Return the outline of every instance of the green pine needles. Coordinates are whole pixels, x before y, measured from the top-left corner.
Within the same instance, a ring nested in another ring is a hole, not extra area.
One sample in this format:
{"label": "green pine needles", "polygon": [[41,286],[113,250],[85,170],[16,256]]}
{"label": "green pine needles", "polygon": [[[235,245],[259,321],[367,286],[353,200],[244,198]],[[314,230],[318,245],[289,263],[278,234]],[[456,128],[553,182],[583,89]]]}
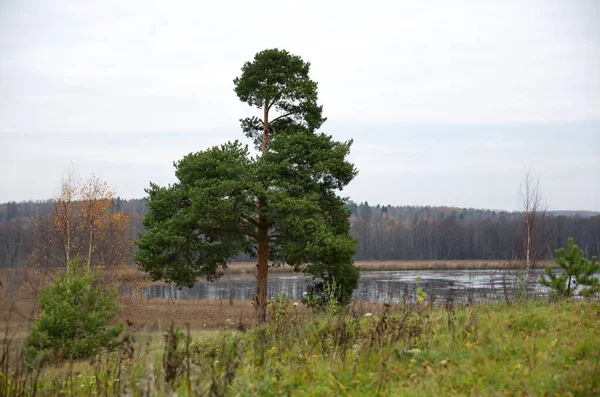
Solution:
{"label": "green pine needles", "polygon": [[600,271],[600,264],[594,256],[590,261],[585,257],[583,252],[579,246],[575,244],[573,238],[568,238],[567,247],[555,250],[555,262],[563,269],[562,273],[556,274],[549,268],[545,268],[545,273],[541,275],[539,282],[551,290],[551,295],[554,299],[567,298],[577,294],[581,296],[590,296],[596,293],[600,292],[600,286],[599,279],[593,276]]}
{"label": "green pine needles", "polygon": [[120,344],[119,337],[123,328],[123,324],[109,325],[112,319],[118,314],[119,308],[116,291],[107,291],[100,284],[99,280],[100,276],[98,271],[88,270],[85,266],[80,266],[78,257],[68,262],[67,269],[63,274],[59,274],[55,280],[39,293],[38,299],[41,309],[41,313],[32,326],[25,344],[26,357],[31,365],[50,356],[56,359],[63,358],[81,358],[93,356],[101,348],[112,350]]}
{"label": "green pine needles", "polygon": [[340,142],[317,130],[325,120],[318,102],[317,83],[309,78],[310,64],[284,50],[272,49],[257,53],[253,61],[243,64],[241,76],[234,80],[235,91],[240,100],[259,111],[258,116],[241,119],[242,132],[255,143],[256,152],[236,141],[190,154],[174,164],[178,182],[165,188],[152,183],[147,191],[149,212],[144,221],[146,232],[137,242],[139,250],[136,257],[141,269],[149,273],[153,279],[189,286],[202,277],[213,280],[219,277],[229,261],[244,252],[257,260],[255,305],[258,323],[266,321],[268,268],[274,264],[287,264],[326,283],[335,279],[341,291],[340,302],[347,302],[357,286],[359,275],[353,259],[356,249],[356,240],[350,236],[349,212],[345,207],[346,199],[337,195],[358,174],[354,165],[347,161],[352,141]]}

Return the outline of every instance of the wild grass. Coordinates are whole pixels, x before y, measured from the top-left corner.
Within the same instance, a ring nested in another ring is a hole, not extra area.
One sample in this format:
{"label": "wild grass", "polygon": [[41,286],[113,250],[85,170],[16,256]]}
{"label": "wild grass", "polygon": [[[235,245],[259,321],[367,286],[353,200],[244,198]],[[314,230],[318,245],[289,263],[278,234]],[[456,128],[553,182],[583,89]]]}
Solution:
{"label": "wild grass", "polygon": [[385,304],[357,303],[345,308],[330,307],[322,312],[313,313],[285,299],[278,299],[272,303],[270,319],[267,324],[240,331],[226,327],[211,330],[171,327],[163,332],[140,330],[130,335],[118,352],[99,352],[93,360],[48,362],[31,369],[22,361],[14,344],[6,348],[6,338],[0,354],[0,396],[62,395],[85,396],[150,396],[177,395],[181,396],[374,395],[480,395],[484,396],[503,395],[600,395],[600,304],[586,301],[555,303],[529,301],[515,304],[493,303],[466,305]]}

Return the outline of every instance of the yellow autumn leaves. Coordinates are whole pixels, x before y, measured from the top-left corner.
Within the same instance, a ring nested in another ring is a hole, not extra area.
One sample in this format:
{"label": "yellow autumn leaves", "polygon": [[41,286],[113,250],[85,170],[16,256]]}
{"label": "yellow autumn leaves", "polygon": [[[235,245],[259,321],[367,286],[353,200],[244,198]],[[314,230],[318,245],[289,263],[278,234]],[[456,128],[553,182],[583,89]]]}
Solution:
{"label": "yellow autumn leaves", "polygon": [[85,266],[115,267],[121,265],[129,258],[133,248],[133,241],[128,230],[131,217],[114,206],[116,195],[114,188],[94,174],[84,181],[71,167],[63,177],[58,195],[53,199],[50,213],[38,219],[35,227],[33,261],[36,266],[46,268],[63,266],[66,261],[78,255]]}

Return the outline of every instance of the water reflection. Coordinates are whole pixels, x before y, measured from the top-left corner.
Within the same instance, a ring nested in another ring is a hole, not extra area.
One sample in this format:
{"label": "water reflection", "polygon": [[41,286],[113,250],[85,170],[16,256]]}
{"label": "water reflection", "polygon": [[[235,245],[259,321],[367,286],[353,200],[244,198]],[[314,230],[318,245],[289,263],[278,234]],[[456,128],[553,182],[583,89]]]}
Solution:
{"label": "water reflection", "polygon": [[[362,272],[358,288],[352,297],[356,300],[365,300],[383,302],[414,301],[418,282],[429,297],[438,300],[466,301],[470,299],[479,300],[491,300],[504,299],[505,293],[512,294],[516,283],[515,273],[497,270],[422,270],[420,271],[382,271]],[[141,293],[144,299],[161,298],[184,299],[230,299],[253,299],[255,295],[255,281],[253,277],[227,276],[213,283],[205,282],[198,282],[191,288],[177,288],[173,285],[165,284],[150,285],[141,289]],[[292,273],[276,274],[270,276],[268,286],[268,297],[272,298],[278,295],[284,295],[293,299],[301,299],[303,294],[313,282],[312,278]],[[535,282],[529,287],[531,294],[545,294],[545,290]],[[536,281],[541,273],[537,272],[532,276],[532,280]],[[122,291],[127,294],[131,291]]]}

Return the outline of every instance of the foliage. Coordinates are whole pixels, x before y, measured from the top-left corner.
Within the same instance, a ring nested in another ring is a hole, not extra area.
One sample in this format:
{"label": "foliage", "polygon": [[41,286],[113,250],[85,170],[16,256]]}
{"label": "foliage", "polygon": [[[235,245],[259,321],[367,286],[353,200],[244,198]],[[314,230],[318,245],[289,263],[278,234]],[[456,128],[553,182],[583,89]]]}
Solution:
{"label": "foliage", "polygon": [[344,284],[337,283],[335,277],[330,278],[332,279],[326,281],[317,283],[309,288],[303,295],[302,303],[303,303],[312,310],[316,312],[323,311],[330,314],[333,314],[339,306],[349,304],[351,297],[351,291],[348,297],[348,291],[344,291]]}
{"label": "foliage", "polygon": [[106,291],[99,283],[99,272],[82,268],[77,257],[68,262],[66,271],[58,276],[53,282],[40,292],[38,299],[41,309],[41,313],[32,326],[26,341],[26,354],[30,364],[49,354],[59,358],[78,358],[94,356],[101,348],[112,350],[119,345],[119,336],[123,328],[122,324],[109,325],[112,319],[118,314],[119,308],[117,300],[117,292]]}
{"label": "foliage", "polygon": [[516,289],[514,292],[516,299],[520,301],[528,300],[529,290],[529,279],[527,270],[518,270],[516,273]]}
{"label": "foliage", "polygon": [[[345,300],[357,286],[358,272],[353,262],[357,242],[350,235],[349,211],[345,207],[345,200],[336,194],[354,178],[357,172],[352,164],[346,161],[352,142],[336,142],[331,136],[314,131],[326,120],[322,117],[322,108],[317,103],[317,84],[308,78],[309,64],[285,51],[274,49],[258,52],[253,61],[244,64],[241,76],[235,79],[235,91],[241,100],[262,109],[262,119],[255,117],[241,120],[244,133],[253,139],[261,152],[260,156],[253,156],[247,147],[236,141],[188,155],[175,163],[177,183],[164,188],[152,183],[147,191],[149,212],[143,221],[147,231],[136,243],[139,249],[136,258],[141,268],[154,278],[182,285],[191,285],[201,276],[213,281],[222,274],[222,270],[231,259],[241,253],[257,259],[257,288],[256,303],[259,322],[266,319],[268,263],[287,264],[327,282],[334,277],[342,287]],[[282,113],[270,118],[270,112]]]}
{"label": "foliage", "polygon": [[[272,307],[270,311],[269,322],[274,325],[274,328],[278,328],[282,326],[289,317],[290,312],[294,309],[294,305],[290,299],[284,294],[278,294],[271,302]],[[296,307],[299,303],[295,303]]]}
{"label": "foliage", "polygon": [[[177,327],[172,323],[165,336],[165,352],[163,358],[163,367],[165,375],[165,380],[168,382],[173,382],[180,373],[180,372],[183,367],[185,355],[185,351],[180,346],[181,342],[186,341],[186,336],[179,327]],[[187,338],[187,346],[189,346],[189,338]]]}
{"label": "foliage", "polygon": [[59,195],[52,200],[50,214],[37,218],[34,230],[32,259],[36,266],[46,269],[62,266],[65,262],[78,255],[88,267],[95,265],[110,267],[121,266],[132,252],[133,244],[128,229],[130,222],[130,216],[116,209],[113,203],[115,192],[109,184],[93,174],[85,181],[71,168],[63,178]]}
{"label": "foliage", "polygon": [[553,272],[550,268],[545,268],[545,273],[541,275],[539,282],[546,287],[550,288],[555,298],[561,298],[570,297],[577,293],[582,296],[589,296],[600,291],[600,286],[599,279],[593,275],[600,271],[600,264],[595,256],[589,261],[584,255],[583,251],[579,246],[575,244],[573,238],[568,238],[566,250],[565,247],[555,250],[555,262],[564,271],[558,274]]}
{"label": "foliage", "polygon": [[419,304],[423,303],[427,299],[428,295],[423,289],[421,285],[421,276],[416,277],[416,284],[417,288],[416,289],[417,301]]}
{"label": "foliage", "polygon": [[373,317],[366,317],[358,304],[352,310],[334,315],[312,314],[293,309],[276,324],[271,322],[243,333],[228,331],[193,337],[191,343],[176,348],[182,356],[175,378],[169,383],[160,364],[168,349],[164,343],[151,343],[142,337],[136,345],[136,358],[127,362],[120,354],[105,354],[93,364],[70,371],[59,363],[40,370],[39,380],[29,379],[26,385],[22,385],[23,378],[9,370],[5,371],[8,387],[21,387],[22,394],[8,390],[4,395],[30,395],[35,385],[38,395],[174,395],[186,396],[201,395],[386,395],[598,395],[600,391],[600,366],[597,350],[600,339],[597,331],[599,304],[585,302],[552,304],[531,301],[512,305],[493,304],[449,307],[416,305],[380,306]]}
{"label": "foliage", "polygon": [[272,110],[281,114],[271,120],[257,117],[245,118],[240,120],[243,131],[247,137],[253,139],[257,147],[261,148],[265,137],[263,133],[267,129],[266,139],[269,140],[282,130],[294,128],[313,132],[319,128],[325,120],[322,116],[322,106],[318,105],[317,83],[309,79],[310,63],[305,62],[299,57],[284,50],[272,49],[267,49],[256,54],[252,62],[246,62],[242,68],[242,75],[234,79],[235,91],[240,100],[251,106],[265,111],[267,115]]}

